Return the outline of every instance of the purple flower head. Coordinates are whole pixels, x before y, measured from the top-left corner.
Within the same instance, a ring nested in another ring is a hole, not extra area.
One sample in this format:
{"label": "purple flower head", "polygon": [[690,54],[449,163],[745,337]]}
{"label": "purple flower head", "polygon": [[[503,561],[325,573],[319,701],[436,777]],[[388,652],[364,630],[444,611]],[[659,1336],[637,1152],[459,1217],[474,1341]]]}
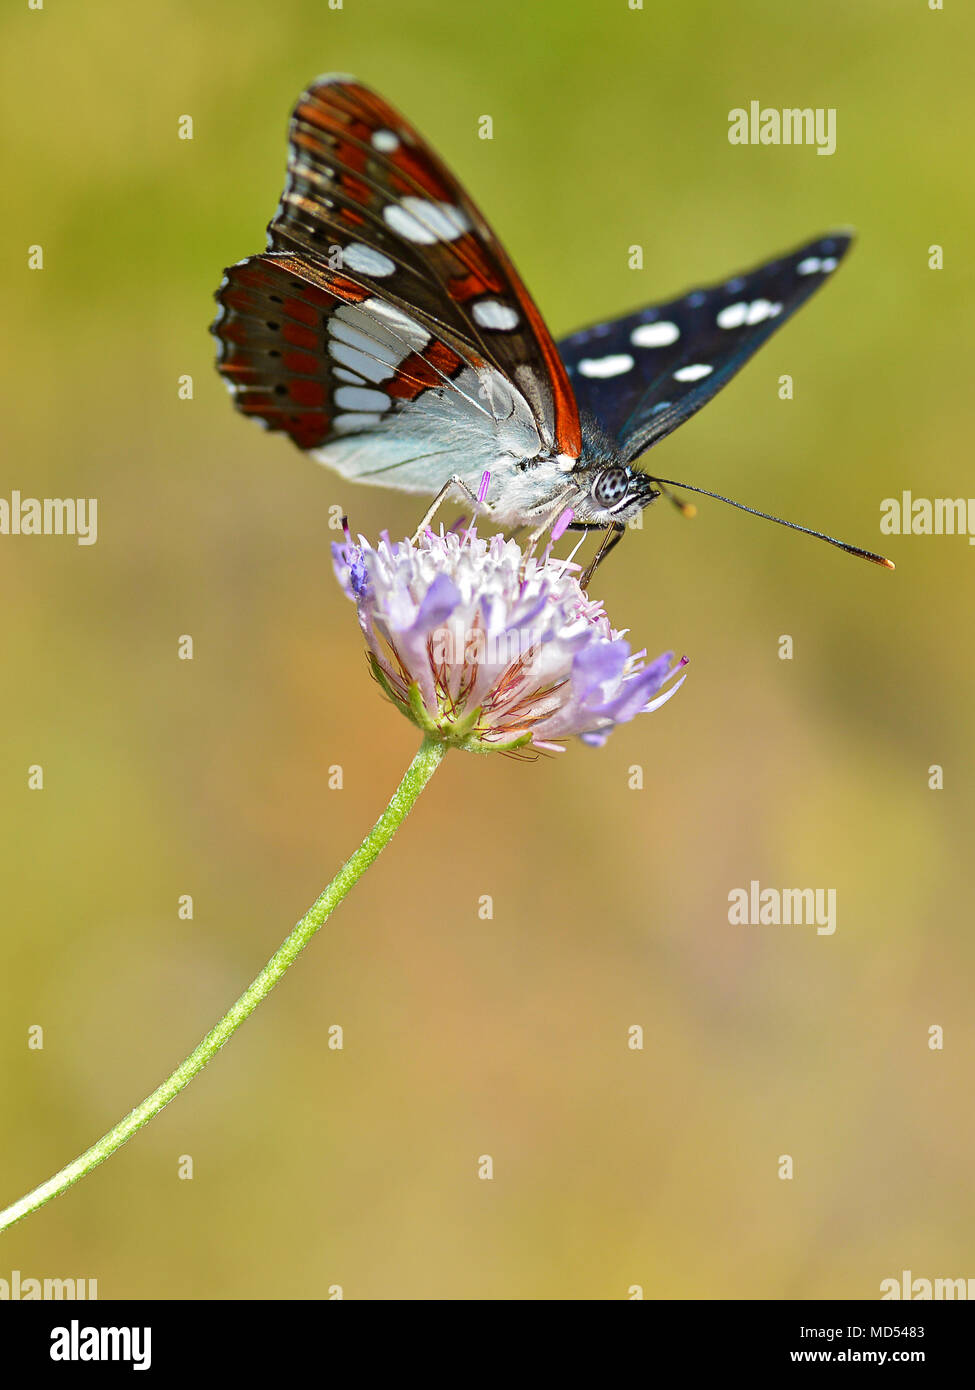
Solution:
{"label": "purple flower head", "polygon": [[516,543],[499,535],[481,540],[473,529],[465,533],[425,534],[416,545],[382,539],[374,549],[365,539],[332,544],[335,573],[347,596],[355,602],[373,672],[389,697],[427,734],[471,751],[504,751],[524,747],[563,752],[563,740],[573,736],[600,746],[615,726],[667,702],[685,679],[670,681],[685,659],[675,665],[669,652],[646,665],[644,652],[633,654],[624,634],[612,628],[600,602],[590,600],[577,581],[578,567],[561,560],[526,558]]}

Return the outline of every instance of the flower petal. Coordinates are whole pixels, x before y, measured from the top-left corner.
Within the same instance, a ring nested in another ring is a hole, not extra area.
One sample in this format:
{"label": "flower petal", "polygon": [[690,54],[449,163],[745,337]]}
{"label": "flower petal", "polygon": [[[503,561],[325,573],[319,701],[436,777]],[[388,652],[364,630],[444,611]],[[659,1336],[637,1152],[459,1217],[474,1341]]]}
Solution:
{"label": "flower petal", "polygon": [[425,534],[417,544],[390,541],[385,532],[374,549],[365,538],[331,546],[336,579],[355,604],[364,635],[388,693],[415,720],[461,747],[511,749],[530,739],[535,749],[562,751],[561,740],[576,735],[592,747],[604,744],[615,725],[659,707],[673,696],[685,677],[663,690],[674,670],[670,652],[644,666],[644,650],[634,654],[624,631],[612,627],[601,604],[586,596],[578,581],[579,568],[558,560],[526,558],[515,542],[498,535],[483,541],[473,529]]}

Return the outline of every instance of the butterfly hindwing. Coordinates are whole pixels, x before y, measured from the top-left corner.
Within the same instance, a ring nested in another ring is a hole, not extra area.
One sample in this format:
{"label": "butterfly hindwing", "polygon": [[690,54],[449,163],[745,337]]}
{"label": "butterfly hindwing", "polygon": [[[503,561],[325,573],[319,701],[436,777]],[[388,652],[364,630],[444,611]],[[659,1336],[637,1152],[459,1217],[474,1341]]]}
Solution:
{"label": "butterfly hindwing", "polygon": [[852,241],[846,233],[833,233],[726,281],[570,335],[558,344],[582,412],[590,415],[615,444],[625,460],[631,461],[682,423],[717,393],[781,324],[833,273]]}
{"label": "butterfly hindwing", "polygon": [[388,104],[350,77],[321,78],[300,97],[292,117],[287,184],[277,214],[269,226],[269,251],[230,269],[218,295],[222,310],[214,329],[221,342],[219,367],[240,406],[349,476],[366,477],[421,491],[433,491],[454,471],[475,473],[505,457],[528,459],[556,449],[576,458],[581,444],[577,407],[560,357],[537,309],[478,209],[415,130]]}

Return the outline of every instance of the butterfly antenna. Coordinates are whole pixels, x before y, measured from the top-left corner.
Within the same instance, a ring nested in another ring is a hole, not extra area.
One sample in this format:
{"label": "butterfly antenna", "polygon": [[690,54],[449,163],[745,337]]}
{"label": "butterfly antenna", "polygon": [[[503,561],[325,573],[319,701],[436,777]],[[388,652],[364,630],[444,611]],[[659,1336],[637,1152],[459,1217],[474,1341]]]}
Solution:
{"label": "butterfly antenna", "polygon": [[681,482],[660,479],[654,477],[650,480],[666,487],[680,487],[715,499],[759,517],[822,540],[847,553],[870,561],[885,568],[893,570],[895,566],[891,560],[878,554],[842,541],[827,534],[795,523],[743,504],[718,493]]}

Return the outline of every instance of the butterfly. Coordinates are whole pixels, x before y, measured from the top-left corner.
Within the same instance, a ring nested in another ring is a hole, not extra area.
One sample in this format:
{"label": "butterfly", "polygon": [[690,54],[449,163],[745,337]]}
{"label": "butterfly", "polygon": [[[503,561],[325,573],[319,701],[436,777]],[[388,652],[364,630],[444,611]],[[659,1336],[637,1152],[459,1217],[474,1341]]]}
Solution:
{"label": "butterfly", "polygon": [[[391,105],[351,76],[333,74],[317,78],[299,99],[291,117],[286,187],[268,231],[268,249],[228,268],[217,294],[218,367],[238,407],[348,479],[438,496],[425,521],[451,488],[457,488],[504,527],[533,526],[532,539],[571,527],[605,533],[585,582],[641,509],[665,493],[685,511],[694,510],[669,489],[678,486],[731,502],[717,493],[652,476],[635,462],[715,395],[777,328],[831,276],[852,242],[847,233],[825,235],[739,276],[554,341],[509,257],[476,205],[423,138]],[[766,513],[755,512],[891,568],[883,557]]]}

